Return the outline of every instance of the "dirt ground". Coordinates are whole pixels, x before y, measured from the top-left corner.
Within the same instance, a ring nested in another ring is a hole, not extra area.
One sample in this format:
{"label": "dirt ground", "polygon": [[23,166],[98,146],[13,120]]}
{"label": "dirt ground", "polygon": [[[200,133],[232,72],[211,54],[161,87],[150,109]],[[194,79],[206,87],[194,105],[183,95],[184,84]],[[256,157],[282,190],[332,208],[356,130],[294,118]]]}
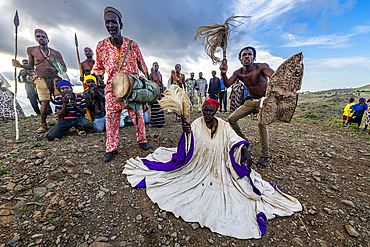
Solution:
{"label": "dirt ground", "polygon": [[[175,123],[173,114],[165,114],[167,125],[161,128],[146,127],[150,147],[150,151],[142,151],[136,142],[134,126],[126,126],[120,129],[120,143],[118,149],[119,154],[110,163],[103,163],[102,158],[105,151],[105,133],[97,134],[89,133],[85,136],[78,136],[75,130],[71,130],[60,141],[51,142],[47,141],[44,134],[35,133],[40,121],[35,116],[20,120],[20,140],[15,143],[14,121],[0,121],[0,246],[105,246],[305,246],[370,246],[370,230],[369,226],[370,214],[369,194],[370,140],[361,138],[367,134],[355,132],[351,127],[345,129],[335,124],[328,124],[307,120],[293,119],[290,124],[273,124],[269,126],[271,161],[267,169],[258,170],[264,180],[278,185],[282,191],[297,198],[303,204],[304,210],[289,217],[279,217],[268,221],[266,234],[260,239],[241,240],[213,233],[207,228],[202,228],[198,225],[175,217],[172,213],[163,211],[147,197],[145,188],[131,188],[125,176],[121,174],[126,160],[137,156],[144,157],[160,146],[175,147],[181,132],[180,123]],[[249,138],[253,161],[257,162],[260,152],[259,139],[256,119],[246,117],[239,122]],[[192,113],[191,120],[200,117],[200,113]],[[228,115],[223,113],[216,115],[226,120]]]}

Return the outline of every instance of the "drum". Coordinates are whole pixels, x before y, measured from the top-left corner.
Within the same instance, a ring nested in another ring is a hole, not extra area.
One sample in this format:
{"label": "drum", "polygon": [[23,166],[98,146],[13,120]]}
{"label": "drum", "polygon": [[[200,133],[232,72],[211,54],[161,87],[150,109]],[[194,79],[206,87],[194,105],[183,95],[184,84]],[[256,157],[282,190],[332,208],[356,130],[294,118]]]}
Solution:
{"label": "drum", "polygon": [[120,99],[125,99],[129,97],[132,93],[133,86],[135,82],[135,79],[128,74],[123,72],[119,73],[117,73],[114,77],[112,81],[112,86],[113,92],[115,96],[116,97]]}
{"label": "drum", "polygon": [[157,100],[160,94],[160,88],[156,83],[137,76],[123,72],[115,75],[112,82],[112,86],[114,95],[118,98],[123,99],[134,102],[141,103],[151,103]]}

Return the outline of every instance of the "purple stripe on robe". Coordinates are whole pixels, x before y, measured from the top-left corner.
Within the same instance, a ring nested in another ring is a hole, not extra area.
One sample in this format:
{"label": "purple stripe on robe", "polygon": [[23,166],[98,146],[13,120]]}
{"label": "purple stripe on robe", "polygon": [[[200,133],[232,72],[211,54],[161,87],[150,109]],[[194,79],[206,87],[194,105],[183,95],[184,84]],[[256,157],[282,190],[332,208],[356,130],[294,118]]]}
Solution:
{"label": "purple stripe on robe", "polygon": [[150,161],[146,159],[142,159],[142,162],[147,166],[149,170],[168,171],[176,170],[177,169],[188,163],[192,157],[194,152],[194,141],[193,132],[191,132],[191,144],[189,152],[186,155],[186,134],[187,133],[183,132],[179,140],[177,147],[177,153],[172,154],[172,159],[168,162],[164,162]]}
{"label": "purple stripe on robe", "polygon": [[145,177],[140,183],[135,186],[135,187],[139,188],[140,187],[146,187],[146,184]]}
{"label": "purple stripe on robe", "polygon": [[267,228],[266,223],[267,219],[266,215],[262,212],[258,213],[256,217],[257,219],[258,224],[261,234],[262,237],[265,233]]}
{"label": "purple stripe on robe", "polygon": [[[251,178],[250,179],[250,174],[251,170],[248,169],[247,165],[243,164],[245,163],[239,164],[237,163],[234,158],[234,149],[244,144],[247,145],[248,148],[249,144],[247,141],[240,141],[233,146],[229,152],[229,153],[233,168],[241,179],[245,176],[246,176],[249,178],[251,186],[252,186],[254,193],[260,196],[263,194],[255,187]],[[243,162],[244,160],[244,156],[243,152],[241,156],[242,160]]]}

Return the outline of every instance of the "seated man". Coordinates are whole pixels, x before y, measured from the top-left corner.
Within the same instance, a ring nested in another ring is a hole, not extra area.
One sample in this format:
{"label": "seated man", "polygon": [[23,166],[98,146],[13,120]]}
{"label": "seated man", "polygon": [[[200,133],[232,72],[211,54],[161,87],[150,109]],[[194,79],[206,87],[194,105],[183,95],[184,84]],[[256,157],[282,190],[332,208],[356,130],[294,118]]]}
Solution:
{"label": "seated man", "polygon": [[84,81],[88,87],[89,88],[84,91],[83,96],[86,102],[87,107],[90,111],[93,123],[93,126],[94,132],[99,133],[103,132],[105,129],[105,104],[104,89],[98,88],[96,84],[96,77],[92,75],[88,75],[84,77]]}
{"label": "seated man", "polygon": [[88,130],[92,128],[92,123],[87,119],[83,117],[86,112],[86,105],[85,100],[81,94],[75,94],[72,90],[72,86],[70,82],[65,80],[60,80],[62,81],[57,82],[57,87],[61,94],[55,97],[55,111],[59,120],[59,121],[50,131],[46,136],[48,140],[53,140],[56,138],[61,138],[62,135],[73,126],[77,129],[77,132],[81,135],[85,134],[85,130]]}
{"label": "seated man", "polygon": [[367,100],[364,98],[360,98],[358,103],[351,106],[350,107],[351,113],[353,113],[351,117],[348,118],[346,126],[348,124],[352,125],[350,124],[352,123],[357,123],[359,128],[360,124],[361,126],[362,118],[363,116],[365,111],[367,110],[368,106],[365,102]]}
{"label": "seated man", "polygon": [[183,120],[183,132],[178,143],[177,149],[160,147],[154,153],[149,155],[144,159],[137,158],[128,160],[123,172],[133,187],[146,187],[146,191],[151,200],[159,205],[162,209],[173,212],[176,217],[180,216],[187,222],[199,222],[202,227],[207,226],[212,231],[221,234],[243,239],[254,238],[259,238],[266,232],[266,221],[273,218],[277,215],[282,216],[289,216],[296,212],[301,211],[302,207],[298,200],[282,192],[277,185],[270,184],[262,179],[258,173],[251,169],[252,161],[248,149],[249,143],[235,133],[227,122],[219,118],[214,117],[219,105],[216,100],[208,99],[202,106],[203,117],[196,119],[191,125]]}

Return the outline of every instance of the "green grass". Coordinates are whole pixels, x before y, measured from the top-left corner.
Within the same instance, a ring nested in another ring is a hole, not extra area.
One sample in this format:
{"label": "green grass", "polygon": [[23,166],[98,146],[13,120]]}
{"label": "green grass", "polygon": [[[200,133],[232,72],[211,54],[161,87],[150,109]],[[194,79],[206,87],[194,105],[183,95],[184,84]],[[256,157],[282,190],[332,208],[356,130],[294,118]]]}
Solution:
{"label": "green grass", "polygon": [[0,175],[4,174],[10,170],[10,168],[8,167],[4,167],[6,168],[0,168]]}

